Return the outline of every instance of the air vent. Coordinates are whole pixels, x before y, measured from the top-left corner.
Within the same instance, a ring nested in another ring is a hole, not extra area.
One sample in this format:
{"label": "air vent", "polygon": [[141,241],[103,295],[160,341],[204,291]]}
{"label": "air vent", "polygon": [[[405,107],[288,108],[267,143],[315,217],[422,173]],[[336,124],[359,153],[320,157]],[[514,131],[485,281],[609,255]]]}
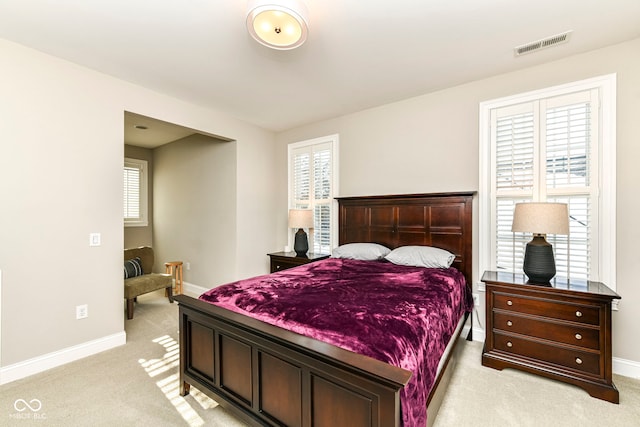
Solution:
{"label": "air vent", "polygon": [[554,46],[560,44],[568,42],[572,31],[568,31],[563,33],[552,36],[536,41],[519,46],[514,49],[515,56],[519,56],[537,51],[538,50]]}

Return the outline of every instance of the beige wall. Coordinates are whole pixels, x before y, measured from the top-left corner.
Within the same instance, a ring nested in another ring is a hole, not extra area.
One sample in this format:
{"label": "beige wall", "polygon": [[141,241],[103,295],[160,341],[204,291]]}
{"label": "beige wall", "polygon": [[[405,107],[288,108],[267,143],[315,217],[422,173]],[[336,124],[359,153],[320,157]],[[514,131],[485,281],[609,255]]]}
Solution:
{"label": "beige wall", "polygon": [[[236,193],[236,142],[224,142],[205,136],[197,134],[154,149],[154,192],[155,196],[154,211],[154,240],[156,259],[156,268],[160,268],[166,261],[183,260],[184,281],[207,288],[236,279],[236,271],[227,267],[235,263],[236,243]],[[188,261],[190,269],[185,266]]]}
{"label": "beige wall", "polygon": [[153,199],[153,151],[147,148],[128,145],[125,144],[124,151],[124,157],[147,161],[148,171],[148,225],[143,227],[139,226],[133,227],[124,227],[124,248],[132,248],[142,246],[153,246]]}
{"label": "beige wall", "polygon": [[[614,313],[614,357],[640,362],[640,342],[637,338],[636,313],[640,312],[640,288],[635,277],[635,268],[638,264],[636,242],[640,240],[640,230],[636,218],[640,208],[636,187],[640,179],[640,169],[636,166],[640,155],[640,131],[640,38],[632,41],[547,64],[493,77],[354,114],[290,130],[278,135],[278,186],[286,189],[286,144],[336,133],[340,134],[340,195],[355,195],[474,190],[479,190],[478,118],[479,102],[611,73],[617,73],[617,289],[622,298],[619,311]],[[478,221],[476,215],[474,226],[474,283],[478,281]],[[278,245],[286,244],[286,224],[281,221],[278,225]],[[278,209],[285,213],[287,202],[285,192],[278,197]],[[476,199],[474,208],[477,213],[478,204]]]}
{"label": "beige wall", "polygon": [[[0,94],[0,128],[2,151],[0,158],[0,183],[3,202],[0,211],[0,268],[2,272],[0,310],[0,367],[4,367],[124,331],[121,264],[123,244],[122,199],[123,113],[129,111],[235,140],[235,180],[236,193],[232,243],[220,241],[201,255],[226,251],[228,275],[242,278],[268,271],[267,252],[279,250],[287,243],[286,143],[337,133],[340,137],[340,195],[347,195],[469,190],[478,190],[478,102],[609,73],[618,73],[617,208],[617,289],[624,299],[614,317],[614,356],[640,362],[634,312],[640,311],[640,288],[635,282],[636,244],[640,237],[635,217],[640,210],[640,199],[635,194],[635,184],[640,181],[638,136],[640,132],[640,39],[541,66],[494,77],[281,133],[276,138],[270,133],[221,113],[171,98],[0,39]],[[89,304],[89,319],[75,320],[75,305]],[[102,232],[102,247],[88,247],[88,234]],[[477,266],[477,237],[473,263]]]}
{"label": "beige wall", "polygon": [[[122,273],[123,227],[122,212],[122,169],[124,154],[123,127],[125,110],[228,138],[236,140],[236,210],[235,248],[229,248],[228,269],[237,277],[267,272],[267,252],[271,251],[276,237],[273,224],[278,214],[273,196],[275,192],[275,155],[273,134],[222,113],[193,105],[107,76],[4,40],[0,40],[0,94],[0,128],[2,151],[0,158],[0,180],[3,200],[0,212],[0,269],[2,273],[0,360],[2,368],[124,332]],[[75,320],[75,306],[88,303],[89,318]],[[89,235],[92,231],[102,233],[102,246],[89,248]]]}

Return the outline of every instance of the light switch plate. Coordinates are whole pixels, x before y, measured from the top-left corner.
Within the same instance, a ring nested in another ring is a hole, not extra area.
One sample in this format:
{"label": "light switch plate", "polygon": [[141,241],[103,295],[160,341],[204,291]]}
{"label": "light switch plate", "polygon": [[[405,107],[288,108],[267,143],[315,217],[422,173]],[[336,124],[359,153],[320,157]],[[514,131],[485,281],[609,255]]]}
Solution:
{"label": "light switch plate", "polygon": [[89,246],[100,246],[101,244],[101,234],[99,233],[90,233],[89,240]]}

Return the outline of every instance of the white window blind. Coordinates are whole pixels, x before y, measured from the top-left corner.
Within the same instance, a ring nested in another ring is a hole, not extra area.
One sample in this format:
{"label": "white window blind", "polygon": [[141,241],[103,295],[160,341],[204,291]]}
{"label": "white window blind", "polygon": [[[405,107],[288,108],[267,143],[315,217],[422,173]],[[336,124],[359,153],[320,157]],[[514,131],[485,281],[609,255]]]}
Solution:
{"label": "white window blind", "polygon": [[494,269],[521,272],[526,243],[532,239],[529,233],[511,233],[514,205],[519,202],[542,201],[567,203],[569,207],[570,235],[548,235],[547,240],[554,246],[557,274],[564,277],[586,279],[599,276],[598,267],[598,252],[594,248],[598,241],[599,220],[597,207],[598,189],[598,150],[600,142],[598,130],[599,93],[596,88],[562,95],[536,99],[528,102],[492,109],[490,116],[492,180],[491,187],[492,201],[492,263]]}
{"label": "white window blind", "polygon": [[124,184],[123,196],[124,218],[125,226],[145,226],[148,224],[147,217],[147,162],[143,160],[126,158],[124,164],[123,174]]}
{"label": "white window blind", "polygon": [[336,170],[335,147],[337,143],[337,135],[331,137],[291,144],[289,148],[290,156],[290,207],[297,209],[312,209],[314,214],[314,228],[310,238],[310,247],[313,253],[331,253],[333,238],[333,219],[334,213],[333,200],[336,183]]}
{"label": "white window blind", "polygon": [[313,199],[314,219],[314,251],[317,253],[331,253],[331,223],[332,189],[331,181],[332,175],[332,162],[331,147],[328,143],[327,146],[321,146],[313,153],[314,185]]}
{"label": "white window blind", "polygon": [[570,235],[548,235],[547,239],[553,246],[558,276],[601,281],[616,290],[616,75],[611,74],[480,103],[480,161],[479,224],[480,228],[479,277],[485,269],[522,272],[525,244],[532,239],[531,233],[514,233],[510,232],[514,205],[519,202],[542,201],[568,203],[570,219]]}

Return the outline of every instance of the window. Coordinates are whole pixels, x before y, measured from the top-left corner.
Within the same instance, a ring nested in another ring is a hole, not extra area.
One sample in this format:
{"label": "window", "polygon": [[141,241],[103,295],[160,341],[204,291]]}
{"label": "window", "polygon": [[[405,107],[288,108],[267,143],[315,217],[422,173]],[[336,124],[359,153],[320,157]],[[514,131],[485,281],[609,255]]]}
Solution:
{"label": "window", "polygon": [[136,159],[125,158],[124,167],[124,189],[123,193],[124,221],[125,226],[148,226],[147,205],[147,161]]}
{"label": "window", "polygon": [[[337,231],[333,225],[337,224],[335,202],[333,198],[337,190],[337,166],[338,134],[326,137],[290,144],[288,148],[289,168],[289,206],[293,209],[311,209],[314,213],[314,227],[313,232],[310,236],[310,248],[313,253],[319,253],[329,254],[337,241]],[[290,244],[291,246],[291,233],[289,233]]]}
{"label": "window", "polygon": [[570,235],[548,235],[547,240],[553,245],[558,276],[603,281],[615,289],[615,78],[611,75],[484,103],[480,105],[481,182],[480,217],[481,231],[481,269],[521,272],[526,244],[532,237],[529,233],[511,233],[514,205],[519,202],[540,201],[567,203],[569,208]]}

